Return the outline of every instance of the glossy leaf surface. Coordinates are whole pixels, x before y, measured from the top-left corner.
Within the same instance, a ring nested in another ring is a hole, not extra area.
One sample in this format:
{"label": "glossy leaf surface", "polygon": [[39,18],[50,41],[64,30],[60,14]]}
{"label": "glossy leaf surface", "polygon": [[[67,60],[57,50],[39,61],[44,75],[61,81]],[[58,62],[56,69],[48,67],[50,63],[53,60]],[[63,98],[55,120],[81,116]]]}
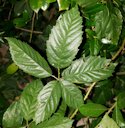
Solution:
{"label": "glossy leaf surface", "polygon": [[60,81],[62,89],[62,95],[63,99],[67,105],[74,108],[78,108],[79,106],[83,104],[83,99],[81,91],[80,91],[76,85],[68,81],[63,80],[61,81]]}
{"label": "glossy leaf surface", "polygon": [[3,127],[6,128],[18,128],[20,125],[21,127],[21,125],[23,121],[23,117],[21,115],[20,107],[19,106],[19,102],[14,102],[16,103],[11,104],[4,114],[3,117]]}
{"label": "glossy leaf surface", "polygon": [[59,116],[54,116],[47,121],[41,123],[37,125],[35,125],[35,123],[31,125],[31,128],[71,128],[73,121],[67,118]]}
{"label": "glossy leaf surface", "polygon": [[58,20],[56,24],[51,31],[51,33],[47,42],[47,55],[49,63],[56,68],[64,68],[70,65],[72,61],[75,57],[78,51],[78,48],[82,41],[82,17],[81,19],[80,14],[77,7],[75,7],[68,11]]}
{"label": "glossy leaf surface", "polygon": [[36,110],[34,121],[35,119],[36,124],[40,123],[41,121],[45,121],[44,120],[49,118],[55,111],[59,103],[61,95],[59,82],[57,81],[52,81],[50,82],[46,85],[45,85],[38,95],[38,103],[37,112]]}
{"label": "glossy leaf surface", "polygon": [[95,82],[101,80],[103,80],[107,78],[112,75],[112,73],[114,70],[116,64],[111,63],[108,67],[107,65],[108,65],[110,60],[108,60],[104,58],[96,57],[90,57],[92,56],[88,57],[85,61],[85,63],[82,58],[75,61],[71,64],[71,66],[64,70],[62,74],[63,78],[70,81],[74,83],[84,83]]}
{"label": "glossy leaf surface", "polygon": [[80,106],[79,110],[84,116],[97,117],[99,116],[107,110],[108,109],[104,106],[100,104],[90,103],[86,103],[88,104],[82,104],[84,105]]}
{"label": "glossy leaf surface", "polygon": [[33,81],[30,83],[25,87],[23,92],[22,93],[20,101],[21,113],[25,119],[26,120],[28,121],[29,120],[33,119],[36,109],[37,105],[37,96],[39,92],[40,92],[43,87],[43,85],[41,81],[40,80],[37,80]]}
{"label": "glossy leaf surface", "polygon": [[17,66],[25,72],[30,74],[36,77],[40,78],[44,78],[46,77],[51,76],[51,68],[50,70],[49,66],[46,61],[42,56],[41,58],[41,55],[29,46],[29,45],[14,38],[6,38],[9,44],[10,48],[10,52],[13,60]]}

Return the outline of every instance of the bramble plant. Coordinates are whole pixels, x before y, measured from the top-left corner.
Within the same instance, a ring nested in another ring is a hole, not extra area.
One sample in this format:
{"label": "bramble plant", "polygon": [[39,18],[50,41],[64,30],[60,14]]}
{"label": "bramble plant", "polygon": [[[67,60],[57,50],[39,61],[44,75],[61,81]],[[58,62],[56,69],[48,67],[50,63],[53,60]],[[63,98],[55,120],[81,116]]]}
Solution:
{"label": "bramble plant", "polygon": [[[52,28],[46,43],[46,59],[37,51],[34,49],[27,43],[15,38],[9,37],[5,37],[9,45],[10,52],[13,62],[8,69],[8,73],[12,74],[18,70],[18,68],[22,70],[26,73],[32,76],[34,80],[27,84],[23,90],[19,99],[11,104],[5,112],[3,116],[2,124],[4,128],[72,128],[76,127],[103,128],[124,128],[125,126],[124,116],[122,114],[125,107],[124,101],[125,97],[125,92],[123,91],[118,92],[115,88],[113,91],[113,82],[112,77],[119,63],[119,61],[114,62],[121,52],[123,52],[125,42],[124,40],[120,48],[117,52],[118,41],[122,42],[122,27],[123,21],[122,14],[118,7],[122,5],[117,0],[113,2],[109,1],[88,0],[88,1],[83,0],[64,2],[58,0],[59,10],[67,10],[57,19],[56,24]],[[30,6],[37,14],[40,9],[46,10],[49,4],[55,2],[55,0],[47,0],[38,4],[30,0]],[[85,120],[79,125],[78,123],[80,119]],[[15,70],[11,70],[13,65]],[[46,82],[41,82],[47,78]],[[71,8],[69,11],[68,9],[71,4]],[[82,16],[82,15],[84,15],[84,20]],[[84,47],[80,47],[84,45]]]}

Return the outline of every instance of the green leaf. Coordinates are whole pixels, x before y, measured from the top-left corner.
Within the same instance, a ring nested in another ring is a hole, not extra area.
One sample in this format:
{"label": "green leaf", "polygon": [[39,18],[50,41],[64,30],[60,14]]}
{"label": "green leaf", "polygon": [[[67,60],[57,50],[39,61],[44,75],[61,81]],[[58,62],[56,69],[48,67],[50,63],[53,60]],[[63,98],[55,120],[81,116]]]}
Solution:
{"label": "green leaf", "polygon": [[118,126],[121,128],[125,127],[125,122],[122,115],[121,111],[119,109],[117,103],[116,106],[113,112],[113,116],[112,114],[113,119],[117,122]]}
{"label": "green leaf", "polygon": [[64,10],[68,10],[69,9],[70,1],[68,0],[57,0],[59,7],[59,8],[60,11]]}
{"label": "green leaf", "polygon": [[59,116],[64,116],[66,111],[67,106],[65,102],[63,100],[58,110],[54,115]]}
{"label": "green leaf", "polygon": [[51,33],[47,42],[47,55],[49,63],[56,68],[64,68],[70,65],[72,61],[75,57],[78,51],[78,48],[82,41],[82,19],[78,10],[77,7],[76,7],[68,11],[58,20],[56,24],[51,31]]}
{"label": "green leaf", "polygon": [[71,128],[72,126],[73,121],[67,118],[59,116],[54,116],[48,120],[37,125],[36,126],[34,122],[31,126],[31,128]]}
{"label": "green leaf", "polygon": [[125,108],[125,102],[124,104],[125,100],[125,91],[120,93],[119,94],[117,98],[117,100],[118,108],[121,109]]}
{"label": "green leaf", "polygon": [[82,104],[84,105],[80,106],[79,110],[81,113],[82,114],[85,116],[96,117],[100,116],[103,112],[104,113],[107,109],[106,107],[100,104],[90,103],[86,103],[88,104]]}
{"label": "green leaf", "polygon": [[96,14],[95,17],[95,31],[97,35],[97,36],[102,42],[103,43],[111,43],[116,45],[118,43],[120,32],[121,34],[122,24],[122,17],[121,13],[117,8],[113,7],[113,9],[109,9],[106,5],[104,9],[103,7],[103,10]]}
{"label": "green leaf", "polygon": [[36,123],[37,124],[44,120],[49,118],[55,111],[56,110],[60,100],[61,94],[60,85],[58,81],[53,81],[49,82],[46,86],[45,85],[38,95],[38,105],[37,110],[35,114],[35,119],[34,119]]}
{"label": "green leaf", "polygon": [[20,102],[20,106],[22,115],[27,121],[33,119],[33,118],[35,114],[37,103],[37,98],[38,94],[41,90],[43,87],[43,85],[41,81],[39,80],[34,80],[25,87],[23,92],[21,96]]}
{"label": "green leaf", "polygon": [[81,91],[77,88],[77,86],[70,82],[69,81],[61,80],[60,83],[61,83],[62,91],[62,96],[65,103],[69,106],[73,108],[77,108],[83,104],[83,99]]}
{"label": "green leaf", "polygon": [[38,1],[34,0],[29,0],[30,5],[33,11],[34,10],[37,14],[39,10],[42,6],[44,6],[46,2],[46,0],[36,0]]}
{"label": "green leaf", "polygon": [[49,66],[44,58],[40,56],[41,55],[29,46],[29,45],[14,38],[6,38],[9,44],[10,48],[10,52],[13,60],[17,66],[25,72],[30,74],[34,76],[39,78],[43,78],[51,76],[51,70]]}
{"label": "green leaf", "polygon": [[89,57],[85,60],[85,63],[82,58],[74,61],[71,66],[64,70],[62,74],[63,78],[70,81],[74,83],[87,83],[94,82],[106,79],[107,78],[112,75],[112,71],[113,72],[116,65],[117,64],[112,63],[111,62],[109,66],[106,66],[109,64],[110,60],[108,59],[97,57],[96,56],[94,57],[91,56]]}
{"label": "green leaf", "polygon": [[23,121],[23,117],[21,116],[20,105],[19,107],[19,102],[16,102],[12,103],[6,111],[3,116],[3,127],[6,128],[18,128],[20,125],[21,127],[21,125]]}
{"label": "green leaf", "polygon": [[95,128],[121,128],[119,127],[118,126],[115,121],[106,114],[101,121]]}

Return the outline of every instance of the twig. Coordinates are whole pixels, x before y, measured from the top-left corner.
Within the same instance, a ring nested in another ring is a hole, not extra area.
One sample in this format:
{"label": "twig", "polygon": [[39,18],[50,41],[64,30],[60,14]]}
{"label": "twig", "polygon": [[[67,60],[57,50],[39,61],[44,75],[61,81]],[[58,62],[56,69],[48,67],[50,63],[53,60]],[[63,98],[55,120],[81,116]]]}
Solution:
{"label": "twig", "polygon": [[124,39],[122,44],[118,51],[116,53],[112,58],[111,60],[113,61],[117,58],[124,48],[125,44],[125,39]]}
{"label": "twig", "polygon": [[35,17],[35,11],[32,18],[31,31],[29,41],[30,44],[32,40],[34,25]]}
{"label": "twig", "polygon": [[125,72],[117,72],[116,75],[125,75]]}
{"label": "twig", "polygon": [[27,29],[16,27],[16,29],[27,32],[31,33],[31,32],[35,34],[43,34],[43,32],[37,31],[32,31]]}
{"label": "twig", "polygon": [[78,111],[78,109],[76,109],[72,115],[71,114],[70,119],[73,119],[74,118]]}
{"label": "twig", "polygon": [[84,98],[84,101],[87,99],[89,95],[96,83],[97,82],[93,82],[90,86]]}
{"label": "twig", "polygon": [[13,7],[13,3],[12,6],[9,12],[8,16],[8,20],[10,20],[12,12]]}
{"label": "twig", "polygon": [[106,114],[108,115],[115,107],[116,105],[116,101],[111,108],[110,108]]}

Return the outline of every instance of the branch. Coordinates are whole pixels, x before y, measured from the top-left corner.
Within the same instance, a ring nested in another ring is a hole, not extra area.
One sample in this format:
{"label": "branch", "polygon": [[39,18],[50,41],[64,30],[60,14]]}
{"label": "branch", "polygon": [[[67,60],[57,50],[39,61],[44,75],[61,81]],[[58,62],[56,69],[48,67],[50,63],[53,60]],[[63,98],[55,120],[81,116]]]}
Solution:
{"label": "branch", "polygon": [[30,31],[32,30],[22,28],[16,27],[16,29],[27,32],[31,33],[31,32],[35,34],[43,34],[43,32],[37,31]]}

